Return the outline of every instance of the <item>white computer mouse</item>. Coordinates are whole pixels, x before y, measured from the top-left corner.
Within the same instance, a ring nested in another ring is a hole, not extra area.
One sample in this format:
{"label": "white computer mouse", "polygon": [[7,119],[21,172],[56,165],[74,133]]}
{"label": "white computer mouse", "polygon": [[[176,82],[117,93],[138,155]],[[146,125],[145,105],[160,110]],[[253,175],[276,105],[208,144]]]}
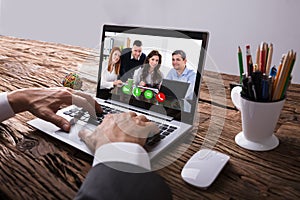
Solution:
{"label": "white computer mouse", "polygon": [[201,150],[194,154],[188,161],[183,168],[181,174],[183,180],[190,184],[195,186],[201,188],[205,189],[211,185],[230,158],[231,157],[227,155],[213,150],[207,149],[201,149]]}

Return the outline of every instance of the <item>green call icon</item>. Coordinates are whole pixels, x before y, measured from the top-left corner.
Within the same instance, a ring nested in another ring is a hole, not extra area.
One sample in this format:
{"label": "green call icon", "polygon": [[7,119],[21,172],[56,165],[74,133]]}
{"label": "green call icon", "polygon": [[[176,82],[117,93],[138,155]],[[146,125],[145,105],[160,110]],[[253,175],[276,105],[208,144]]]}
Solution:
{"label": "green call icon", "polygon": [[153,96],[153,92],[150,90],[146,90],[144,93],[144,97],[147,99],[151,99]]}
{"label": "green call icon", "polygon": [[130,94],[130,87],[128,85],[124,85],[122,88],[123,93],[128,94]]}
{"label": "green call icon", "polygon": [[141,94],[141,89],[137,87],[135,87],[132,92],[132,93],[135,97],[139,97]]}

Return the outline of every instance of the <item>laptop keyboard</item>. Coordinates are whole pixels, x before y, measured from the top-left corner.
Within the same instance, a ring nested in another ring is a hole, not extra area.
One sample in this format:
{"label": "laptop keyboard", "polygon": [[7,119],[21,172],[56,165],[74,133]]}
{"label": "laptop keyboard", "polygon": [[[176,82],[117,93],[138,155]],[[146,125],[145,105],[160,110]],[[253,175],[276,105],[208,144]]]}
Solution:
{"label": "laptop keyboard", "polygon": [[[87,111],[83,110],[83,108],[75,107],[71,108],[71,109],[64,112],[63,113],[63,114],[68,115],[72,118],[71,123],[76,123],[77,121],[81,121],[87,123],[93,124],[97,126],[98,125],[102,122],[106,114],[109,114],[122,113],[122,111],[103,105],[101,105],[102,109],[103,109],[103,113],[99,114],[97,114],[97,118],[95,119],[91,117]],[[159,129],[159,133],[154,135],[147,138],[146,145],[151,146],[153,146],[160,141],[164,139],[174,131],[178,128],[177,127],[170,125],[153,121],[151,122],[153,122],[157,125]]]}

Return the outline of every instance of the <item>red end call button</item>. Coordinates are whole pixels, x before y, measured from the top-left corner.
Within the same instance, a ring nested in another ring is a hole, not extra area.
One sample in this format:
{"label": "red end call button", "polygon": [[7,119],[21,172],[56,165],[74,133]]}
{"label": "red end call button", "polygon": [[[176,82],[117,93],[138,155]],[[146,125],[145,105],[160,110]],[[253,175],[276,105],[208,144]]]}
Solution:
{"label": "red end call button", "polygon": [[160,102],[164,102],[165,101],[165,97],[164,93],[159,92],[156,96],[157,101]]}

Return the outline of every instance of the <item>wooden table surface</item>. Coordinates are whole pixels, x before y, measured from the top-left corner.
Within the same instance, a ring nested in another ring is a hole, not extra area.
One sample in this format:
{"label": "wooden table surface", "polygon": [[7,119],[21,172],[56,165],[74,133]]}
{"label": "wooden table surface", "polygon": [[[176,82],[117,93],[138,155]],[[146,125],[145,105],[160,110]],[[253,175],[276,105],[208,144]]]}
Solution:
{"label": "wooden table surface", "polygon": [[[234,142],[235,135],[241,131],[241,121],[240,112],[235,109],[230,99],[229,82],[238,81],[238,76],[214,73],[206,71],[204,75],[198,109],[200,116],[197,133],[195,134],[191,145],[186,138],[179,142],[175,148],[170,148],[165,159],[179,154],[179,158],[165,167],[156,171],[166,180],[172,191],[174,199],[300,199],[300,85],[292,84],[289,88],[286,101],[278,122],[275,135],[279,138],[280,144],[275,150],[264,152],[256,152],[243,149]],[[30,113],[24,112],[10,119],[0,123],[0,199],[73,199],[91,166],[92,157],[85,154],[27,125],[27,121],[35,118]],[[78,47],[0,36],[0,92],[14,90],[19,88],[60,86],[62,79],[66,73],[78,71],[79,66],[91,65],[97,62],[97,51]],[[180,174],[183,166],[191,156],[204,145],[210,145],[214,149],[227,154],[231,157],[229,162],[212,185],[207,190],[202,190],[187,184],[182,180]],[[94,82],[84,78],[83,90],[93,91]]]}

